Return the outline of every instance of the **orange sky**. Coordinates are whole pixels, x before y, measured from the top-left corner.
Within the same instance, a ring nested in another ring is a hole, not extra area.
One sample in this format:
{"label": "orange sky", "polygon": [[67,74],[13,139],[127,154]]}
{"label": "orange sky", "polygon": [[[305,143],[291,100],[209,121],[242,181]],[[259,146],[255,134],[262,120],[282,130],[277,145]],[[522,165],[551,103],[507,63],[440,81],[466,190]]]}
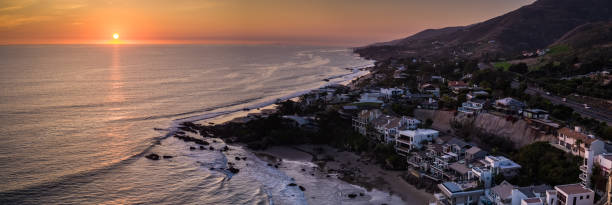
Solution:
{"label": "orange sky", "polygon": [[106,43],[111,41],[113,32],[120,33],[122,43],[266,43],[334,45],[355,46],[405,37],[424,29],[469,24],[489,19],[533,2],[534,0],[303,0],[110,0],[2,0],[0,4],[0,44],[43,43]]}

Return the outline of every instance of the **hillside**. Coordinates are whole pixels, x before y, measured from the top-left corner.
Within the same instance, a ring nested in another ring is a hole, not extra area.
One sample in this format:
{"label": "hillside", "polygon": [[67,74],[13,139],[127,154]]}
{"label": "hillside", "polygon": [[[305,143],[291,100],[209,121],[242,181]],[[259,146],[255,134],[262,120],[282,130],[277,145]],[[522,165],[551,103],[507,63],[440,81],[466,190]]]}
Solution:
{"label": "hillside", "polygon": [[521,51],[545,48],[579,25],[591,22],[612,20],[612,1],[606,0],[538,0],[532,4],[483,22],[477,23],[472,25],[425,30],[409,37],[388,42],[375,44],[355,49],[355,52],[365,57],[379,60],[394,57],[419,57],[446,58],[450,57],[489,58],[505,57],[519,54]]}
{"label": "hillside", "polygon": [[568,32],[550,46],[553,47],[559,45],[565,45],[577,49],[597,47],[607,47],[612,46],[612,22],[597,22],[593,23],[588,23],[577,27]]}

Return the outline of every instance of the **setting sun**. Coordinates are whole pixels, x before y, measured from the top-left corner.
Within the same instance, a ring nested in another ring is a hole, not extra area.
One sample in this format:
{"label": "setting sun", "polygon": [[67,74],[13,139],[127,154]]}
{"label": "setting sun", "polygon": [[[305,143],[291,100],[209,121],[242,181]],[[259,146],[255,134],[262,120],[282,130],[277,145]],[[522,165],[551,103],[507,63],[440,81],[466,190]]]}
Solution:
{"label": "setting sun", "polygon": [[119,39],[119,34],[118,33],[114,33],[113,36],[113,37],[115,40]]}

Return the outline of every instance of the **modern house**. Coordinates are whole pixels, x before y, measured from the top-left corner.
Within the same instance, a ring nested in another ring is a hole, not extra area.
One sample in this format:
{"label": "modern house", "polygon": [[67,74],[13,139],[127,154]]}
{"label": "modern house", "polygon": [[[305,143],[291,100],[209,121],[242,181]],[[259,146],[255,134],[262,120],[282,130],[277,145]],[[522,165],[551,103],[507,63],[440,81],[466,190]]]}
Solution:
{"label": "modern house", "polygon": [[406,92],[402,89],[398,88],[381,88],[380,91],[380,95],[386,99],[390,99],[394,97],[398,97],[404,94]]}
{"label": "modern house", "polygon": [[594,191],[588,188],[586,188],[580,184],[568,184],[566,185],[558,185],[554,187],[555,191],[547,191],[546,202],[547,204],[556,205],[594,205]]}
{"label": "modern house", "polygon": [[479,160],[484,159],[487,154],[487,152],[479,148],[479,147],[474,146],[465,151],[465,158],[466,162],[470,163]]}
{"label": "modern house", "polygon": [[499,111],[504,112],[509,114],[513,114],[517,113],[525,107],[524,103],[515,99],[508,97],[506,98],[500,99],[495,101],[495,105],[493,107]]}
{"label": "modern house", "polygon": [[378,109],[375,109],[371,110],[362,110],[352,121],[352,125],[355,131],[356,131],[362,135],[366,136],[367,134],[367,128],[369,124],[369,123],[378,118],[382,115],[382,112]]}
{"label": "modern house", "polygon": [[546,198],[546,191],[551,189],[551,187],[547,185],[538,185],[536,186],[519,187],[512,190],[512,205],[521,205],[525,203],[530,204],[536,204],[539,202],[540,204],[544,203],[544,202]]}
{"label": "modern house", "polygon": [[420,149],[426,142],[430,142],[439,135],[439,131],[430,129],[417,129],[415,130],[403,130],[399,131],[399,134],[395,141],[395,147],[398,154],[405,156],[413,149]]}
{"label": "modern house", "polygon": [[520,165],[509,159],[503,156],[492,156],[490,155],[485,157],[485,159],[480,161],[488,168],[491,169],[492,173],[495,174],[502,174],[505,176],[512,176],[516,175],[521,167]]}
{"label": "modern house", "polygon": [[522,111],[522,113],[525,118],[534,119],[544,120],[548,120],[549,114],[547,111],[540,109],[526,109]]}
{"label": "modern house", "polygon": [[484,195],[484,189],[478,189],[468,188],[464,187],[459,184],[452,182],[445,182],[437,185],[441,192],[442,193],[434,194],[435,199],[436,197],[437,204],[442,205],[462,205],[477,204],[480,197]]}
{"label": "modern house", "polygon": [[475,99],[473,100],[467,101],[461,104],[463,105],[457,109],[457,111],[469,114],[476,114],[480,112],[483,108],[486,102],[487,101]]}

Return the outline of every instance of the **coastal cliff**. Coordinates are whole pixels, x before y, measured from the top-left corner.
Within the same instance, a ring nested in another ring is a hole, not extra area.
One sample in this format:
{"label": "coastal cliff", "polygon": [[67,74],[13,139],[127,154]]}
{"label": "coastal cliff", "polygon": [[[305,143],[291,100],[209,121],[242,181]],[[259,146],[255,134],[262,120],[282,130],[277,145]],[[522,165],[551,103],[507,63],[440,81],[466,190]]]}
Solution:
{"label": "coastal cliff", "polygon": [[553,136],[540,133],[539,131],[532,129],[530,125],[525,120],[521,119],[514,121],[508,120],[503,117],[488,113],[481,113],[475,116],[470,117],[461,113],[455,116],[453,111],[429,110],[417,109],[414,113],[416,118],[420,120],[432,119],[433,121],[432,127],[447,133],[453,133],[452,122],[459,122],[463,124],[468,124],[482,132],[498,136],[503,137],[513,142],[514,146],[518,148],[522,147],[537,141],[547,141],[553,138]]}

